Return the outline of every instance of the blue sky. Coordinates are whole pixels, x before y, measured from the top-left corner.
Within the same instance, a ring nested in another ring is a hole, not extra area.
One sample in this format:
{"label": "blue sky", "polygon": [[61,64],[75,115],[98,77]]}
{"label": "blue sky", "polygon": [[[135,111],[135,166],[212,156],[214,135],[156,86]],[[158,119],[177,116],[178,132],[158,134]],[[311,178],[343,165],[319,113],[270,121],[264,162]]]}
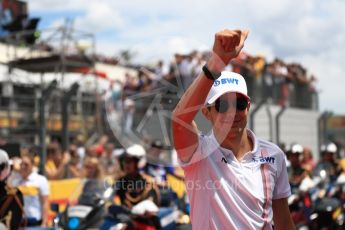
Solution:
{"label": "blue sky", "polygon": [[210,49],[214,33],[223,28],[245,28],[250,30],[250,34],[245,45],[245,50],[252,54],[264,54],[269,60],[277,56],[287,61],[299,62],[307,68],[310,74],[314,74],[318,79],[318,88],[320,92],[320,104],[321,110],[331,110],[338,114],[345,114],[344,91],[342,87],[345,75],[345,62],[343,58],[345,51],[345,0],[279,0],[263,0],[259,1],[249,0],[212,0],[199,1],[193,0],[187,1],[177,0],[173,1],[145,0],[118,1],[106,0],[67,0],[54,1],[48,0],[33,0],[28,3],[31,16],[41,16],[40,28],[48,28],[63,24],[65,18],[73,19],[76,28],[94,33],[96,37],[97,52],[109,55],[116,55],[120,49],[130,49],[136,52],[136,57],[135,61],[143,63],[152,63],[161,58],[168,60],[173,52],[177,50]]}

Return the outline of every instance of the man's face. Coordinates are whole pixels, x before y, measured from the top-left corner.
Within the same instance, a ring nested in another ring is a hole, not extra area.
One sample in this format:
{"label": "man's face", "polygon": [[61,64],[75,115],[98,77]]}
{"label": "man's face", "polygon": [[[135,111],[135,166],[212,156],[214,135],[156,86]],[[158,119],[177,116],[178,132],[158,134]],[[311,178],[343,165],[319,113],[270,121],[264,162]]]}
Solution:
{"label": "man's face", "polygon": [[126,157],[123,159],[124,169],[124,170],[127,175],[134,174],[138,172],[137,166],[138,162],[134,159],[130,157]]}
{"label": "man's face", "polygon": [[293,153],[295,154],[291,154],[290,158],[290,162],[293,167],[301,166],[300,165],[300,153]]}
{"label": "man's face", "polygon": [[246,128],[247,122],[247,117],[249,110],[250,104],[248,100],[243,95],[234,93],[228,93],[221,96],[209,109],[209,119],[212,123],[214,132],[216,132],[219,137],[228,138],[233,138],[237,136],[240,132]]}

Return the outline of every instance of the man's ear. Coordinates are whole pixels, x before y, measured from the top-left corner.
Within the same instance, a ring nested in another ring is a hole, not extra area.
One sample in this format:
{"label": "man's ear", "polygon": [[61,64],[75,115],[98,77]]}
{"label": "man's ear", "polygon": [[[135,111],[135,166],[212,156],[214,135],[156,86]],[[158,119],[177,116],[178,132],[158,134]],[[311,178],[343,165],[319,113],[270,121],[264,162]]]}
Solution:
{"label": "man's ear", "polygon": [[251,100],[250,102],[249,100],[247,108],[248,112],[249,112],[251,104]]}
{"label": "man's ear", "polygon": [[211,120],[211,114],[210,109],[212,108],[209,108],[209,109],[204,106],[201,110],[203,114],[206,118],[207,120]]}

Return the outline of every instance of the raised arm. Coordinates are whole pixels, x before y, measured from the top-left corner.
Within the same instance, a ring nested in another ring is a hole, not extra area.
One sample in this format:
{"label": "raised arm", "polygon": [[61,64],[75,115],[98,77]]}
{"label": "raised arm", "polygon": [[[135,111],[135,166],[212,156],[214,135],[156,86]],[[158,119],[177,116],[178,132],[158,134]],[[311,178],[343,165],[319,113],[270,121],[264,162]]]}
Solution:
{"label": "raised arm", "polygon": [[[212,86],[214,80],[207,78],[202,71],[181,98],[172,115],[172,122],[173,136],[175,148],[179,157],[182,161],[187,162],[190,160],[198,145],[198,130],[196,124],[193,120],[199,110],[203,106],[209,91]],[[220,73],[229,62],[238,55],[243,47],[244,43],[249,31],[231,30],[224,30],[215,34],[214,44],[213,45],[213,52],[210,58],[207,62],[207,66],[210,71],[214,73]]]}

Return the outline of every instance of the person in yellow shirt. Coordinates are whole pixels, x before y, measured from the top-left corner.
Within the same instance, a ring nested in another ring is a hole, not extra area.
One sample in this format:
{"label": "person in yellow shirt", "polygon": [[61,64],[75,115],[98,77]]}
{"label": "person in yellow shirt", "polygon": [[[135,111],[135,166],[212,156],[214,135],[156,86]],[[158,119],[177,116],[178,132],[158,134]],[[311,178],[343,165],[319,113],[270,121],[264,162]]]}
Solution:
{"label": "person in yellow shirt", "polygon": [[70,160],[70,156],[69,153],[62,153],[61,149],[58,143],[52,143],[47,146],[47,161],[45,164],[45,169],[46,175],[49,180],[55,180],[67,178],[68,168],[68,164]]}

